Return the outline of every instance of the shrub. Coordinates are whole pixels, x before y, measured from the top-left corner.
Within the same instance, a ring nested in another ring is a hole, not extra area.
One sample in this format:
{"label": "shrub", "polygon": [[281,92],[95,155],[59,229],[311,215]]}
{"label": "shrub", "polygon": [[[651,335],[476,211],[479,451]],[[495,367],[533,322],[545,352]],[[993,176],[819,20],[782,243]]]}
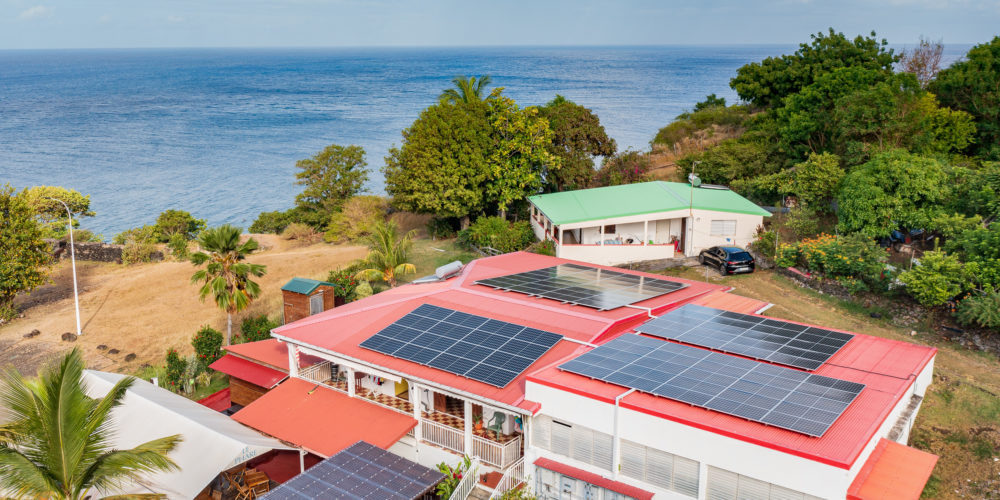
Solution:
{"label": "shrub", "polygon": [[129,244],[130,242],[137,243],[154,243],[156,240],[156,229],[154,226],[147,225],[136,228],[132,228],[117,234],[113,237],[112,241],[114,244],[125,245]]}
{"label": "shrub", "polygon": [[906,285],[906,291],[922,305],[930,307],[942,305],[963,291],[963,285],[968,281],[964,266],[955,256],[938,251],[925,252],[920,264],[907,271],[900,274],[899,280]]}
{"label": "shrub", "polygon": [[193,392],[195,387],[195,379],[197,376],[203,369],[202,365],[198,359],[193,355],[191,355],[184,361],[185,365],[182,380],[182,386],[185,393],[189,394]]}
{"label": "shrub", "polygon": [[796,238],[803,238],[815,235],[819,232],[819,220],[815,210],[803,207],[791,211],[784,223],[785,227],[792,231]]}
{"label": "shrub", "polygon": [[836,236],[822,234],[817,237],[801,241],[798,246],[799,262],[811,271],[820,273],[830,277],[854,277],[869,283],[873,283],[879,280],[886,259],[885,252],[871,239],[859,234],[844,236]]}
{"label": "shrub", "polygon": [[222,346],[224,338],[222,333],[214,329],[207,325],[203,325],[199,331],[194,336],[191,343],[195,350],[198,362],[201,364],[202,369],[207,369],[209,365],[222,357]]}
{"label": "shrub", "polygon": [[980,294],[967,296],[959,302],[956,312],[957,319],[964,325],[977,325],[985,328],[994,329],[1000,329],[1000,291],[990,289]]}
{"label": "shrub", "polygon": [[189,257],[188,244],[188,240],[182,234],[173,234],[170,239],[167,245],[171,252],[177,260],[185,260]]}
{"label": "shrub", "polygon": [[725,100],[716,98],[714,94],[707,97],[706,101],[696,104],[695,111],[681,114],[671,123],[659,130],[651,143],[669,146],[691,136],[702,130],[706,130],[706,134],[710,136],[715,127],[727,128],[731,129],[742,126],[749,116],[748,107],[737,105],[726,107]]}
{"label": "shrub", "polygon": [[429,220],[426,227],[427,233],[433,239],[442,238],[449,238],[455,236],[456,232],[454,220],[445,218],[434,217]]}
{"label": "shrub", "polygon": [[361,281],[355,289],[354,294],[357,299],[362,299],[373,295],[374,291],[370,283],[366,281]]}
{"label": "shrub", "polygon": [[529,251],[542,255],[555,256],[555,245],[554,241],[550,240],[543,240],[535,243],[528,248],[528,252]]}
{"label": "shrub", "polygon": [[294,240],[303,243],[312,243],[316,241],[320,238],[320,234],[310,226],[303,223],[295,222],[290,224],[281,232],[280,237],[286,240]]}
{"label": "shrub", "polygon": [[384,221],[389,207],[388,202],[384,197],[365,195],[363,196],[354,196],[346,201],[341,211],[333,214],[327,228],[324,239],[329,242],[356,241],[372,233],[372,228],[379,222]]}
{"label": "shrub", "polygon": [[268,318],[266,313],[258,316],[245,319],[240,326],[240,336],[239,343],[259,341],[271,338],[270,331],[280,325],[277,321],[273,321]]}
{"label": "shrub", "polygon": [[287,226],[293,222],[302,222],[303,220],[299,210],[293,208],[285,211],[281,211],[261,212],[248,229],[249,233],[261,233],[280,234]]}
{"label": "shrub", "polygon": [[438,464],[436,467],[446,477],[438,485],[436,491],[439,498],[449,498],[471,466],[471,458],[465,455],[462,460],[457,465],[453,467],[443,462]]}
{"label": "shrub", "polygon": [[175,349],[169,349],[166,355],[166,360],[165,381],[169,389],[175,391],[179,390],[187,365],[186,361],[180,357]]}
{"label": "shrub", "polygon": [[758,229],[754,239],[749,245],[753,250],[767,258],[774,260],[776,252],[777,234],[775,231],[764,230],[763,227],[758,227]]}
{"label": "shrub", "polygon": [[356,272],[348,269],[338,269],[329,272],[327,281],[336,285],[334,293],[338,297],[344,297],[346,301],[351,301],[354,297],[354,292],[358,285],[358,281],[355,276]]}
{"label": "shrub", "polygon": [[500,217],[480,217],[467,229],[460,232],[460,241],[480,247],[490,247],[505,253],[523,250],[534,241],[535,237],[528,221],[509,222],[505,219]]}
{"label": "shrub", "polygon": [[775,264],[777,267],[784,268],[795,266],[797,264],[799,257],[799,249],[797,245],[794,245],[781,242],[775,252]]}
{"label": "shrub", "polygon": [[125,244],[122,253],[122,263],[127,265],[151,261],[153,254],[157,252],[157,248],[155,244],[148,242],[130,242]]}
{"label": "shrub", "polygon": [[836,278],[837,283],[844,287],[847,292],[852,295],[868,290],[868,286],[862,281],[850,276],[840,276]]}
{"label": "shrub", "polygon": [[635,183],[650,180],[649,173],[651,163],[648,154],[636,151],[630,150],[606,158],[595,175],[595,182],[601,186],[609,186]]}
{"label": "shrub", "polygon": [[165,243],[171,240],[173,236],[178,235],[187,240],[193,240],[199,232],[205,229],[206,225],[206,221],[202,219],[196,219],[188,212],[180,210],[166,210],[159,215],[154,227],[157,240],[159,242]]}

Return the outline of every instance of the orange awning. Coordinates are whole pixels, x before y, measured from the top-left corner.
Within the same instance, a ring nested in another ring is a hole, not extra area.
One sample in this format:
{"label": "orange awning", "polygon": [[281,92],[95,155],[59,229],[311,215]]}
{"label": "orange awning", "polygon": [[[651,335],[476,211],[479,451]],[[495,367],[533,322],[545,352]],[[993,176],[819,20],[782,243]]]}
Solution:
{"label": "orange awning", "polygon": [[234,419],[257,430],[325,457],[331,456],[362,439],[384,449],[389,448],[416,426],[416,420],[412,417],[345,394],[323,385],[295,378],[291,378],[233,415]]}
{"label": "orange awning", "polygon": [[847,500],[918,500],[938,459],[935,455],[890,441],[881,439],[849,488]]}

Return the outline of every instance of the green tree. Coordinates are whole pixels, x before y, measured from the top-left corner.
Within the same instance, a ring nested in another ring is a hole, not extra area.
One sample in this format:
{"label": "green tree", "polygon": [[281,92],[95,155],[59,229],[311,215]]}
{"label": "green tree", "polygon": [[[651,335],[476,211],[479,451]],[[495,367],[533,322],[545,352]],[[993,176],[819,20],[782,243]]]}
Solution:
{"label": "green tree", "polygon": [[785,171],[775,174],[755,178],[751,181],[756,184],[758,189],[765,185],[769,188],[783,195],[791,195],[795,196],[800,206],[813,211],[830,211],[830,202],[835,196],[845,173],[844,169],[840,166],[840,160],[838,156],[828,153],[817,154],[813,153],[804,161]]}
{"label": "green tree", "polygon": [[726,107],[726,102],[725,98],[717,97],[715,93],[707,95],[705,100],[700,102],[696,103],[693,109],[694,112],[697,112],[715,107]]}
{"label": "green tree", "polygon": [[942,70],[929,85],[930,90],[936,94],[944,106],[969,113],[975,119],[976,131],[975,143],[969,151],[986,159],[1000,160],[1000,36],[996,36],[990,42],[981,44],[970,49],[965,58]]}
{"label": "green tree", "polygon": [[0,391],[0,401],[7,410],[7,423],[3,424],[4,439],[0,441],[0,484],[17,498],[85,499],[113,489],[124,482],[139,482],[147,475],[178,470],[177,465],[167,456],[182,439],[180,435],[159,438],[128,449],[114,449],[109,444],[115,429],[109,415],[120,404],[127,391],[136,380],[131,377],[122,378],[102,399],[91,399],[84,391],[82,379],[84,363],[79,350],[74,348],[59,364],[48,368],[36,379],[28,379],[13,370],[5,373]]}
{"label": "green tree", "polygon": [[811,36],[811,43],[802,43],[794,54],[768,58],[759,63],[751,63],[737,69],[737,76],[730,81],[730,85],[743,100],[759,106],[779,106],[784,98],[801,90],[814,82],[822,75],[836,69],[856,66],[881,72],[887,75],[892,74],[894,64],[898,59],[891,49],[887,49],[887,40],[877,40],[873,31],[869,37],[858,36],[852,40],[830,28],[827,34],[820,32]]}
{"label": "green tree", "polygon": [[548,152],[553,136],[546,119],[538,117],[538,109],[533,107],[520,109],[514,100],[501,94],[501,87],[492,92],[488,101],[490,110],[491,134],[493,142],[489,157],[487,187],[488,200],[497,205],[503,218],[511,204],[541,190],[544,180],[544,173],[558,170],[560,166],[559,157]]}
{"label": "green tree", "polygon": [[262,277],[266,272],[266,266],[244,261],[248,256],[258,249],[258,242],[250,237],[244,242],[240,242],[242,229],[227,224],[200,232],[198,239],[200,250],[191,256],[192,263],[196,266],[206,266],[193,273],[191,283],[203,283],[198,293],[202,300],[211,295],[218,307],[227,313],[227,322],[226,345],[230,344],[232,336],[232,315],[243,310],[260,295],[260,287],[250,277]]}
{"label": "green tree", "polygon": [[18,195],[10,185],[4,185],[0,190],[0,264],[0,319],[8,320],[17,317],[13,299],[21,292],[28,292],[45,283],[48,269],[52,262],[49,245],[43,240],[43,229],[35,218],[35,214],[23,194]]}
{"label": "green tree", "polygon": [[547,120],[552,131],[552,139],[547,151],[560,158],[561,167],[545,172],[547,189],[557,191],[586,188],[595,174],[594,156],[608,157],[615,154],[617,146],[614,140],[608,136],[597,115],[587,108],[558,95],[539,110],[539,115]]}
{"label": "green tree", "polygon": [[94,216],[95,212],[90,209],[90,197],[74,190],[56,186],[36,186],[23,190],[22,196],[43,226],[47,237],[60,238],[66,234],[67,217],[66,208],[53,198],[63,201],[69,208],[73,216],[73,228],[79,227],[81,218]]}
{"label": "green tree", "polygon": [[651,181],[649,174],[651,163],[648,154],[632,150],[627,150],[605,158],[600,169],[595,173],[594,182],[600,186],[609,186]]}
{"label": "green tree", "polygon": [[963,264],[954,256],[938,251],[925,252],[920,264],[907,271],[900,274],[899,280],[906,285],[906,291],[922,305],[930,307],[942,305],[952,298],[961,293],[968,280]]}
{"label": "green tree", "polygon": [[911,228],[925,228],[933,219],[949,192],[945,167],[939,160],[897,150],[878,155],[868,162],[852,170],[844,179],[838,197],[839,230],[847,233],[858,232],[871,237],[882,237],[901,226]]}
{"label": "green tree", "polygon": [[392,197],[395,208],[412,212],[433,214],[442,218],[461,218],[463,228],[468,226],[470,215],[480,213],[485,205],[484,188],[488,173],[487,162],[491,145],[491,130],[486,104],[459,105],[439,103],[424,110],[416,121],[402,133],[403,141],[401,147],[390,149],[384,169],[386,192]]}
{"label": "green tree", "polygon": [[393,221],[378,223],[367,238],[369,253],[361,264],[362,269],[355,275],[360,279],[368,281],[385,281],[391,287],[395,287],[399,277],[416,272],[416,267],[408,261],[408,253],[412,245],[412,240],[415,234],[415,230],[410,231],[404,235],[400,236],[397,224]]}
{"label": "green tree", "polygon": [[728,139],[705,151],[686,156],[678,161],[682,175],[686,177],[693,169],[703,182],[708,183],[728,185],[735,180],[749,178],[776,173],[781,170],[782,162],[770,146],[765,143],[742,139]]}
{"label": "green tree", "polygon": [[353,197],[347,201],[341,211],[333,214],[324,237],[327,242],[355,241],[371,233],[373,227],[379,223],[385,220],[389,206],[388,200],[379,196],[364,195]]}
{"label": "green tree", "polygon": [[306,189],[296,197],[296,204],[305,210],[316,213],[323,226],[334,212],[339,211],[348,199],[360,193],[368,177],[367,164],[364,150],[359,146],[342,146],[334,144],[327,147],[311,158],[298,161],[295,166],[300,170],[296,174],[297,184],[304,185]]}
{"label": "green tree", "polygon": [[485,94],[486,88],[492,81],[490,75],[483,75],[478,79],[475,77],[467,77],[463,75],[454,77],[452,81],[454,88],[450,88],[443,91],[439,98],[442,102],[452,104],[474,104],[482,101]]}
{"label": "green tree", "polygon": [[179,235],[187,240],[191,240],[195,238],[199,232],[205,229],[206,223],[204,219],[196,219],[187,211],[169,209],[163,212],[158,216],[154,227],[158,235],[159,242],[169,242],[174,235]]}

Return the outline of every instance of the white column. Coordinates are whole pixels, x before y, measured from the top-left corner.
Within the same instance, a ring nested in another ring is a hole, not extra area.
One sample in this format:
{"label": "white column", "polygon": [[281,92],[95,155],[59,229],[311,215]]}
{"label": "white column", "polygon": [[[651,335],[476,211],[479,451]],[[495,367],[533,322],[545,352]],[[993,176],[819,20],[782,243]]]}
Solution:
{"label": "white column", "polygon": [[708,467],[708,465],[702,460],[699,467],[699,477],[698,492],[699,490],[698,499],[701,500],[706,500],[707,498]]}
{"label": "white column", "polygon": [[356,393],[356,387],[355,383],[356,381],[355,376],[355,372],[353,368],[347,367],[347,379],[348,395],[351,397],[355,397]]}
{"label": "white column", "polygon": [[644,236],[642,244],[645,246],[646,244],[647,246],[648,238],[648,220],[644,220]]}
{"label": "white column", "polygon": [[466,399],[464,401],[464,447],[466,455],[472,456],[473,452],[473,445],[472,432],[473,428],[472,419],[472,405],[470,400]]}
{"label": "white column", "polygon": [[417,423],[414,429],[415,447],[414,447],[419,457],[419,444],[422,439],[422,427],[421,402],[420,398],[421,394],[420,388],[411,381],[408,381],[408,384],[410,392],[410,402],[412,403],[413,411],[413,416]]}
{"label": "white column", "polygon": [[604,226],[600,224],[599,229],[599,236],[600,246],[604,246]]}
{"label": "white column", "polygon": [[306,452],[303,450],[299,450],[299,455],[300,473],[304,472],[305,468],[304,467],[304,457]]}
{"label": "white column", "polygon": [[297,346],[293,344],[286,342],[287,350],[288,354],[289,368],[289,373],[290,377],[298,377],[299,370],[298,361],[297,350]]}

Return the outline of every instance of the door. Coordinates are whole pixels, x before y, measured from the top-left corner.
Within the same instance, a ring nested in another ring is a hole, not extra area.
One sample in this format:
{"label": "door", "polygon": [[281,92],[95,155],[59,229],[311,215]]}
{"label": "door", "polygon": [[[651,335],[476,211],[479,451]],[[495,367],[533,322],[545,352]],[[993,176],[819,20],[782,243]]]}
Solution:
{"label": "door", "polygon": [[679,246],[680,252],[686,254],[688,250],[687,242],[688,236],[687,226],[688,224],[688,218],[681,218],[681,229],[680,242]]}
{"label": "door", "polygon": [[319,314],[317,313],[323,312],[323,293],[318,293],[309,297],[309,301],[310,305],[310,315]]}
{"label": "door", "polygon": [[670,219],[662,219],[655,221],[655,237],[654,242],[658,244],[669,243],[670,239]]}
{"label": "door", "polygon": [[434,395],[434,410],[440,412],[446,412],[447,406],[447,396],[441,393],[435,392]]}

